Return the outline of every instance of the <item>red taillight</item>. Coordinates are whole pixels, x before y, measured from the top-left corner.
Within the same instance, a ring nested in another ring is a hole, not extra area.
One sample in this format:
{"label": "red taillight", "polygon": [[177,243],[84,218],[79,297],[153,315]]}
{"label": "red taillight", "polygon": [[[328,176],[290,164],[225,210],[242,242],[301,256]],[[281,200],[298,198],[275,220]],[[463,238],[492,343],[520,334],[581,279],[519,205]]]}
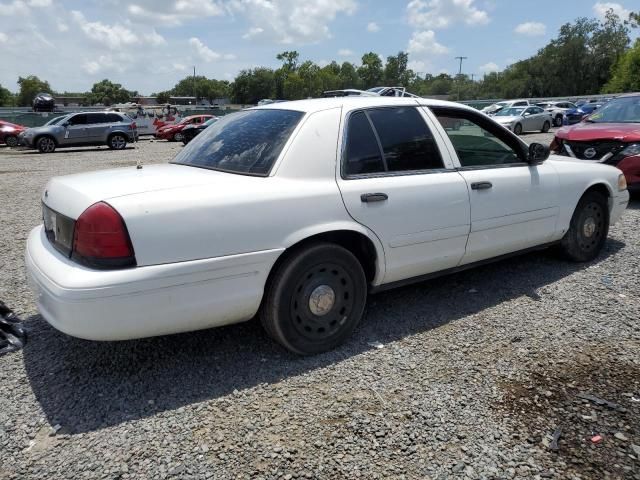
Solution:
{"label": "red taillight", "polygon": [[121,268],[135,265],[135,258],[133,248],[124,221],[115,209],[106,203],[100,202],[92,205],[83,212],[75,223],[73,249],[72,257],[90,267],[99,268]]}

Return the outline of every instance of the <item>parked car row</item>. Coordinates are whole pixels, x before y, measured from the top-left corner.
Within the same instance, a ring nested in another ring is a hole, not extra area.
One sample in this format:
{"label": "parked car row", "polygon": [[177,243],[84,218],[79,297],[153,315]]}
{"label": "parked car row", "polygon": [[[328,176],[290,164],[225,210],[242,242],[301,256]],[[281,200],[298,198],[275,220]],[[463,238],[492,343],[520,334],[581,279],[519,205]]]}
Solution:
{"label": "parked car row", "polygon": [[154,136],[159,139],[164,139],[170,141],[183,141],[183,133],[184,128],[191,125],[201,125],[210,119],[217,118],[213,115],[201,114],[203,115],[193,115],[186,117],[176,124],[171,124],[163,126],[157,129]]}

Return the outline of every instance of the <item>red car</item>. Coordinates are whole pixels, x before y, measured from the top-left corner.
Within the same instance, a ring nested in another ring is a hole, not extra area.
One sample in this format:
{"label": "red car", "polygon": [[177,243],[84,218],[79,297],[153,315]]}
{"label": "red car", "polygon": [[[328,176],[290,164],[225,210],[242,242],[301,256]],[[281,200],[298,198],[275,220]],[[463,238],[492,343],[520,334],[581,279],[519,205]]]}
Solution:
{"label": "red car", "polygon": [[14,147],[18,145],[18,135],[27,129],[27,127],[23,126],[0,120],[0,144],[4,143],[5,144],[10,147]]}
{"label": "red car", "polygon": [[595,161],[615,166],[624,173],[628,186],[629,191],[636,194],[640,193],[640,94],[633,94],[614,99],[576,125],[559,129],[550,147],[554,153],[584,160]]}
{"label": "red car", "polygon": [[155,138],[164,139],[171,141],[182,141],[182,136],[181,131],[185,126],[193,124],[202,124],[214,116],[212,115],[192,115],[185,118],[176,124],[166,125],[159,128],[155,134]]}

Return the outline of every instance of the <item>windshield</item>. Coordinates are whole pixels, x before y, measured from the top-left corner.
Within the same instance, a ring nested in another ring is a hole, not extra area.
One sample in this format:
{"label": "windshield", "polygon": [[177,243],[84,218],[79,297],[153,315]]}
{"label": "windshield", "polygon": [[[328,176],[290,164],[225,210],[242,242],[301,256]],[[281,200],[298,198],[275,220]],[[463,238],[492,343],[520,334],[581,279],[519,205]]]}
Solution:
{"label": "windshield", "polygon": [[45,122],[45,126],[51,125],[55,125],[60,123],[63,119],[67,118],[68,115],[63,115],[65,116],[61,116],[55,117],[50,120],[46,123]]}
{"label": "windshield", "polygon": [[277,109],[257,109],[243,111],[225,116],[206,129],[184,148],[172,162],[174,163],[229,172],[263,176],[268,174],[288,139],[304,114],[303,112]]}
{"label": "windshield", "polygon": [[495,115],[497,116],[521,116],[523,112],[526,109],[523,107],[517,107],[515,108],[510,108],[502,110]]}
{"label": "windshield", "polygon": [[594,113],[588,117],[587,121],[595,123],[640,123],[640,96],[629,97],[616,99],[609,102]]}

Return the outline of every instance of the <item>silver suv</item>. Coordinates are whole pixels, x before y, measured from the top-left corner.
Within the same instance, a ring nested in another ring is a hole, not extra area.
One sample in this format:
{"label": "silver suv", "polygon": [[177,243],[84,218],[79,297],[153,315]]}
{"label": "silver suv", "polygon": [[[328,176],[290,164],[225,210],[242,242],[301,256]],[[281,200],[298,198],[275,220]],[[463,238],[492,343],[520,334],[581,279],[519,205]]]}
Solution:
{"label": "silver suv", "polygon": [[28,147],[37,149],[42,153],[52,153],[58,147],[105,145],[112,149],[123,150],[128,142],[133,142],[137,140],[137,130],[135,122],[129,117],[123,114],[114,112],[88,112],[69,114],[61,120],[51,124],[26,130],[20,139],[22,144]]}

